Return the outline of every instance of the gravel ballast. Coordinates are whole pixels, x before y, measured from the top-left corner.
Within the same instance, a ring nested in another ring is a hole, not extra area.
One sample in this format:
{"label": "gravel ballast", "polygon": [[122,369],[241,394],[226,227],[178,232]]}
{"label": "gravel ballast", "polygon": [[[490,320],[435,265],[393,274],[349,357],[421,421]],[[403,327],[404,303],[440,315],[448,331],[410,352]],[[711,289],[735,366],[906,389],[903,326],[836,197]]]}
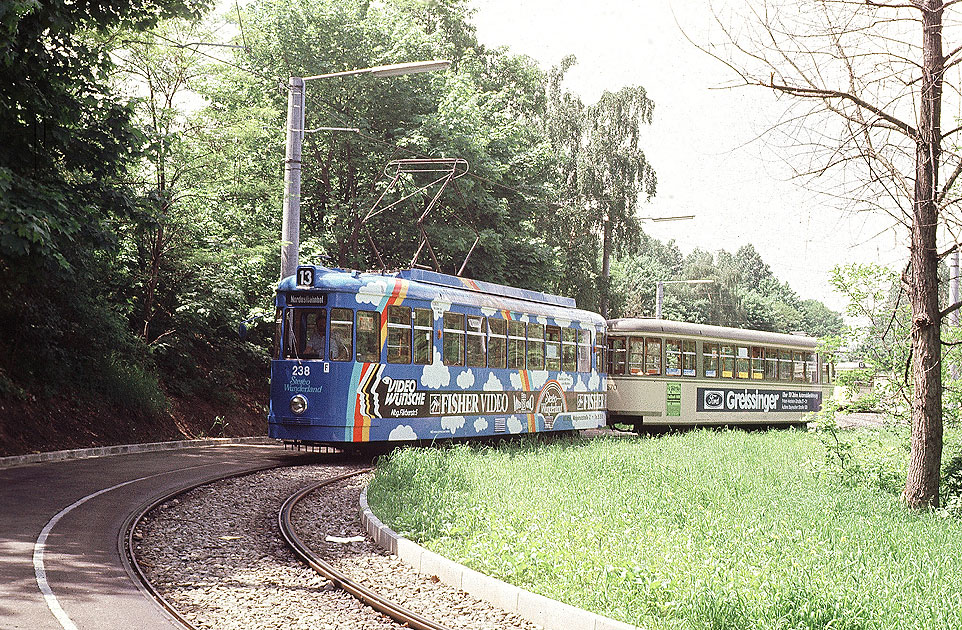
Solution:
{"label": "gravel ballast", "polygon": [[[147,516],[135,534],[135,554],[146,575],[160,594],[197,627],[223,629],[365,629],[398,628],[393,621],[358,602],[298,562],[280,537],[276,515],[283,501],[301,487],[360,468],[351,465],[315,466],[278,469],[210,484],[164,504]],[[369,477],[362,474],[314,492],[297,506],[292,517],[299,534],[308,546],[350,578],[381,593],[410,610],[452,628],[533,630],[539,627],[415,571],[394,556],[376,546],[365,533],[358,517],[358,498]]]}

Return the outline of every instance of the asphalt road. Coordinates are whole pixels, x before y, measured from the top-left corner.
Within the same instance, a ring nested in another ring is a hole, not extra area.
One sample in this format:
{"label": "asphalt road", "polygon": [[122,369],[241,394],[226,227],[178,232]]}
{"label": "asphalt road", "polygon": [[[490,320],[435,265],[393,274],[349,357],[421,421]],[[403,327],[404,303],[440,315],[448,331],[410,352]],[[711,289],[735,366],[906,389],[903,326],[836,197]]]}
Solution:
{"label": "asphalt road", "polygon": [[86,629],[111,630],[180,628],[157,603],[148,597],[127,571],[119,542],[125,521],[149,502],[190,483],[274,464],[314,461],[317,456],[290,451],[277,446],[224,445],[26,465],[16,468],[0,469],[0,629],[61,630]]}

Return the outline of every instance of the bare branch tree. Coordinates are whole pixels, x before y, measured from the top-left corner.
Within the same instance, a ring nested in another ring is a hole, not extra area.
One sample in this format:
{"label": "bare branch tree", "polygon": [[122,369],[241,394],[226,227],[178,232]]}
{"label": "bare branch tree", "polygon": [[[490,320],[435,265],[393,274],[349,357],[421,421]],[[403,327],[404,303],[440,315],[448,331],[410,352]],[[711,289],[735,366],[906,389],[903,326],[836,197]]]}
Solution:
{"label": "bare branch tree", "polygon": [[781,133],[790,160],[804,164],[795,171],[817,189],[823,177],[831,172],[842,188],[830,192],[851,210],[882,211],[906,227],[910,235],[910,260],[905,282],[911,306],[912,446],[903,500],[911,509],[938,505],[942,444],[942,398],[940,330],[943,317],[958,306],[939,307],[937,231],[941,226],[954,235],[962,224],[955,214],[959,199],[949,194],[962,172],[962,160],[948,142],[962,127],[941,132],[944,79],[946,70],[962,62],[962,46],[943,53],[943,17],[946,9],[962,0],[813,0],[802,3],[771,1],[746,3],[746,15],[714,14],[723,36],[722,42],[698,46],[726,65],[742,87],[755,86],[788,97],[787,110],[792,113],[768,137]]}

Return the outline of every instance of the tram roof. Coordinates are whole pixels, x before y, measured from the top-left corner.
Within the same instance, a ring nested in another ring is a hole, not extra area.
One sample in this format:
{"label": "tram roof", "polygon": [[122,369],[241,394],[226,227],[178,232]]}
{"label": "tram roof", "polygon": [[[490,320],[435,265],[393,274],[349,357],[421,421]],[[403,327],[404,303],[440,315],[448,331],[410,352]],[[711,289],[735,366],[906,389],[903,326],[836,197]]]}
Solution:
{"label": "tram roof", "polygon": [[[578,309],[575,300],[568,297],[449,275],[421,269],[408,269],[386,272],[364,272],[319,266],[315,266],[314,284],[310,287],[298,286],[294,276],[283,279],[278,286],[279,291],[314,290],[329,290],[351,292],[363,292],[365,285],[378,280],[404,280],[410,282],[409,295],[432,299],[443,295],[448,298],[454,298],[460,293],[462,302],[469,295],[475,295],[469,301],[517,310],[527,310],[513,301],[519,301],[541,305],[537,310],[549,313],[556,309]],[[592,314],[597,323],[603,322],[600,315]]]}
{"label": "tram roof", "polygon": [[697,337],[714,340],[730,340],[763,345],[767,344],[799,347],[814,350],[817,346],[817,339],[806,335],[799,335],[699,324],[660,319],[622,318],[608,321],[608,334],[631,333],[648,333],[668,336],[673,335],[691,337]]}

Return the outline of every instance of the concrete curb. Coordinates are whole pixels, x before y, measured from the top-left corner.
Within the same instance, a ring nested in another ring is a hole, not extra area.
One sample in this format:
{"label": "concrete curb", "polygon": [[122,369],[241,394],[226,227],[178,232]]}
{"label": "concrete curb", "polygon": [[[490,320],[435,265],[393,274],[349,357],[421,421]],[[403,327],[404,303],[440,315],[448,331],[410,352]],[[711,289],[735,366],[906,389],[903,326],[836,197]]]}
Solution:
{"label": "concrete curb", "polygon": [[367,501],[367,487],[360,495],[360,507],[362,524],[378,545],[396,555],[421,574],[435,576],[445,583],[541,626],[546,630],[639,630],[638,627],[604,617],[540,595],[529,592],[461,565],[430,551],[399,535],[380,521],[372,512]]}
{"label": "concrete curb", "polygon": [[243,437],[241,438],[214,438],[108,446],[37,453],[16,456],[0,457],[0,469],[9,468],[36,463],[66,461],[66,460],[99,457],[123,454],[161,451],[220,445],[239,444],[276,444],[278,441],[265,437]]}

